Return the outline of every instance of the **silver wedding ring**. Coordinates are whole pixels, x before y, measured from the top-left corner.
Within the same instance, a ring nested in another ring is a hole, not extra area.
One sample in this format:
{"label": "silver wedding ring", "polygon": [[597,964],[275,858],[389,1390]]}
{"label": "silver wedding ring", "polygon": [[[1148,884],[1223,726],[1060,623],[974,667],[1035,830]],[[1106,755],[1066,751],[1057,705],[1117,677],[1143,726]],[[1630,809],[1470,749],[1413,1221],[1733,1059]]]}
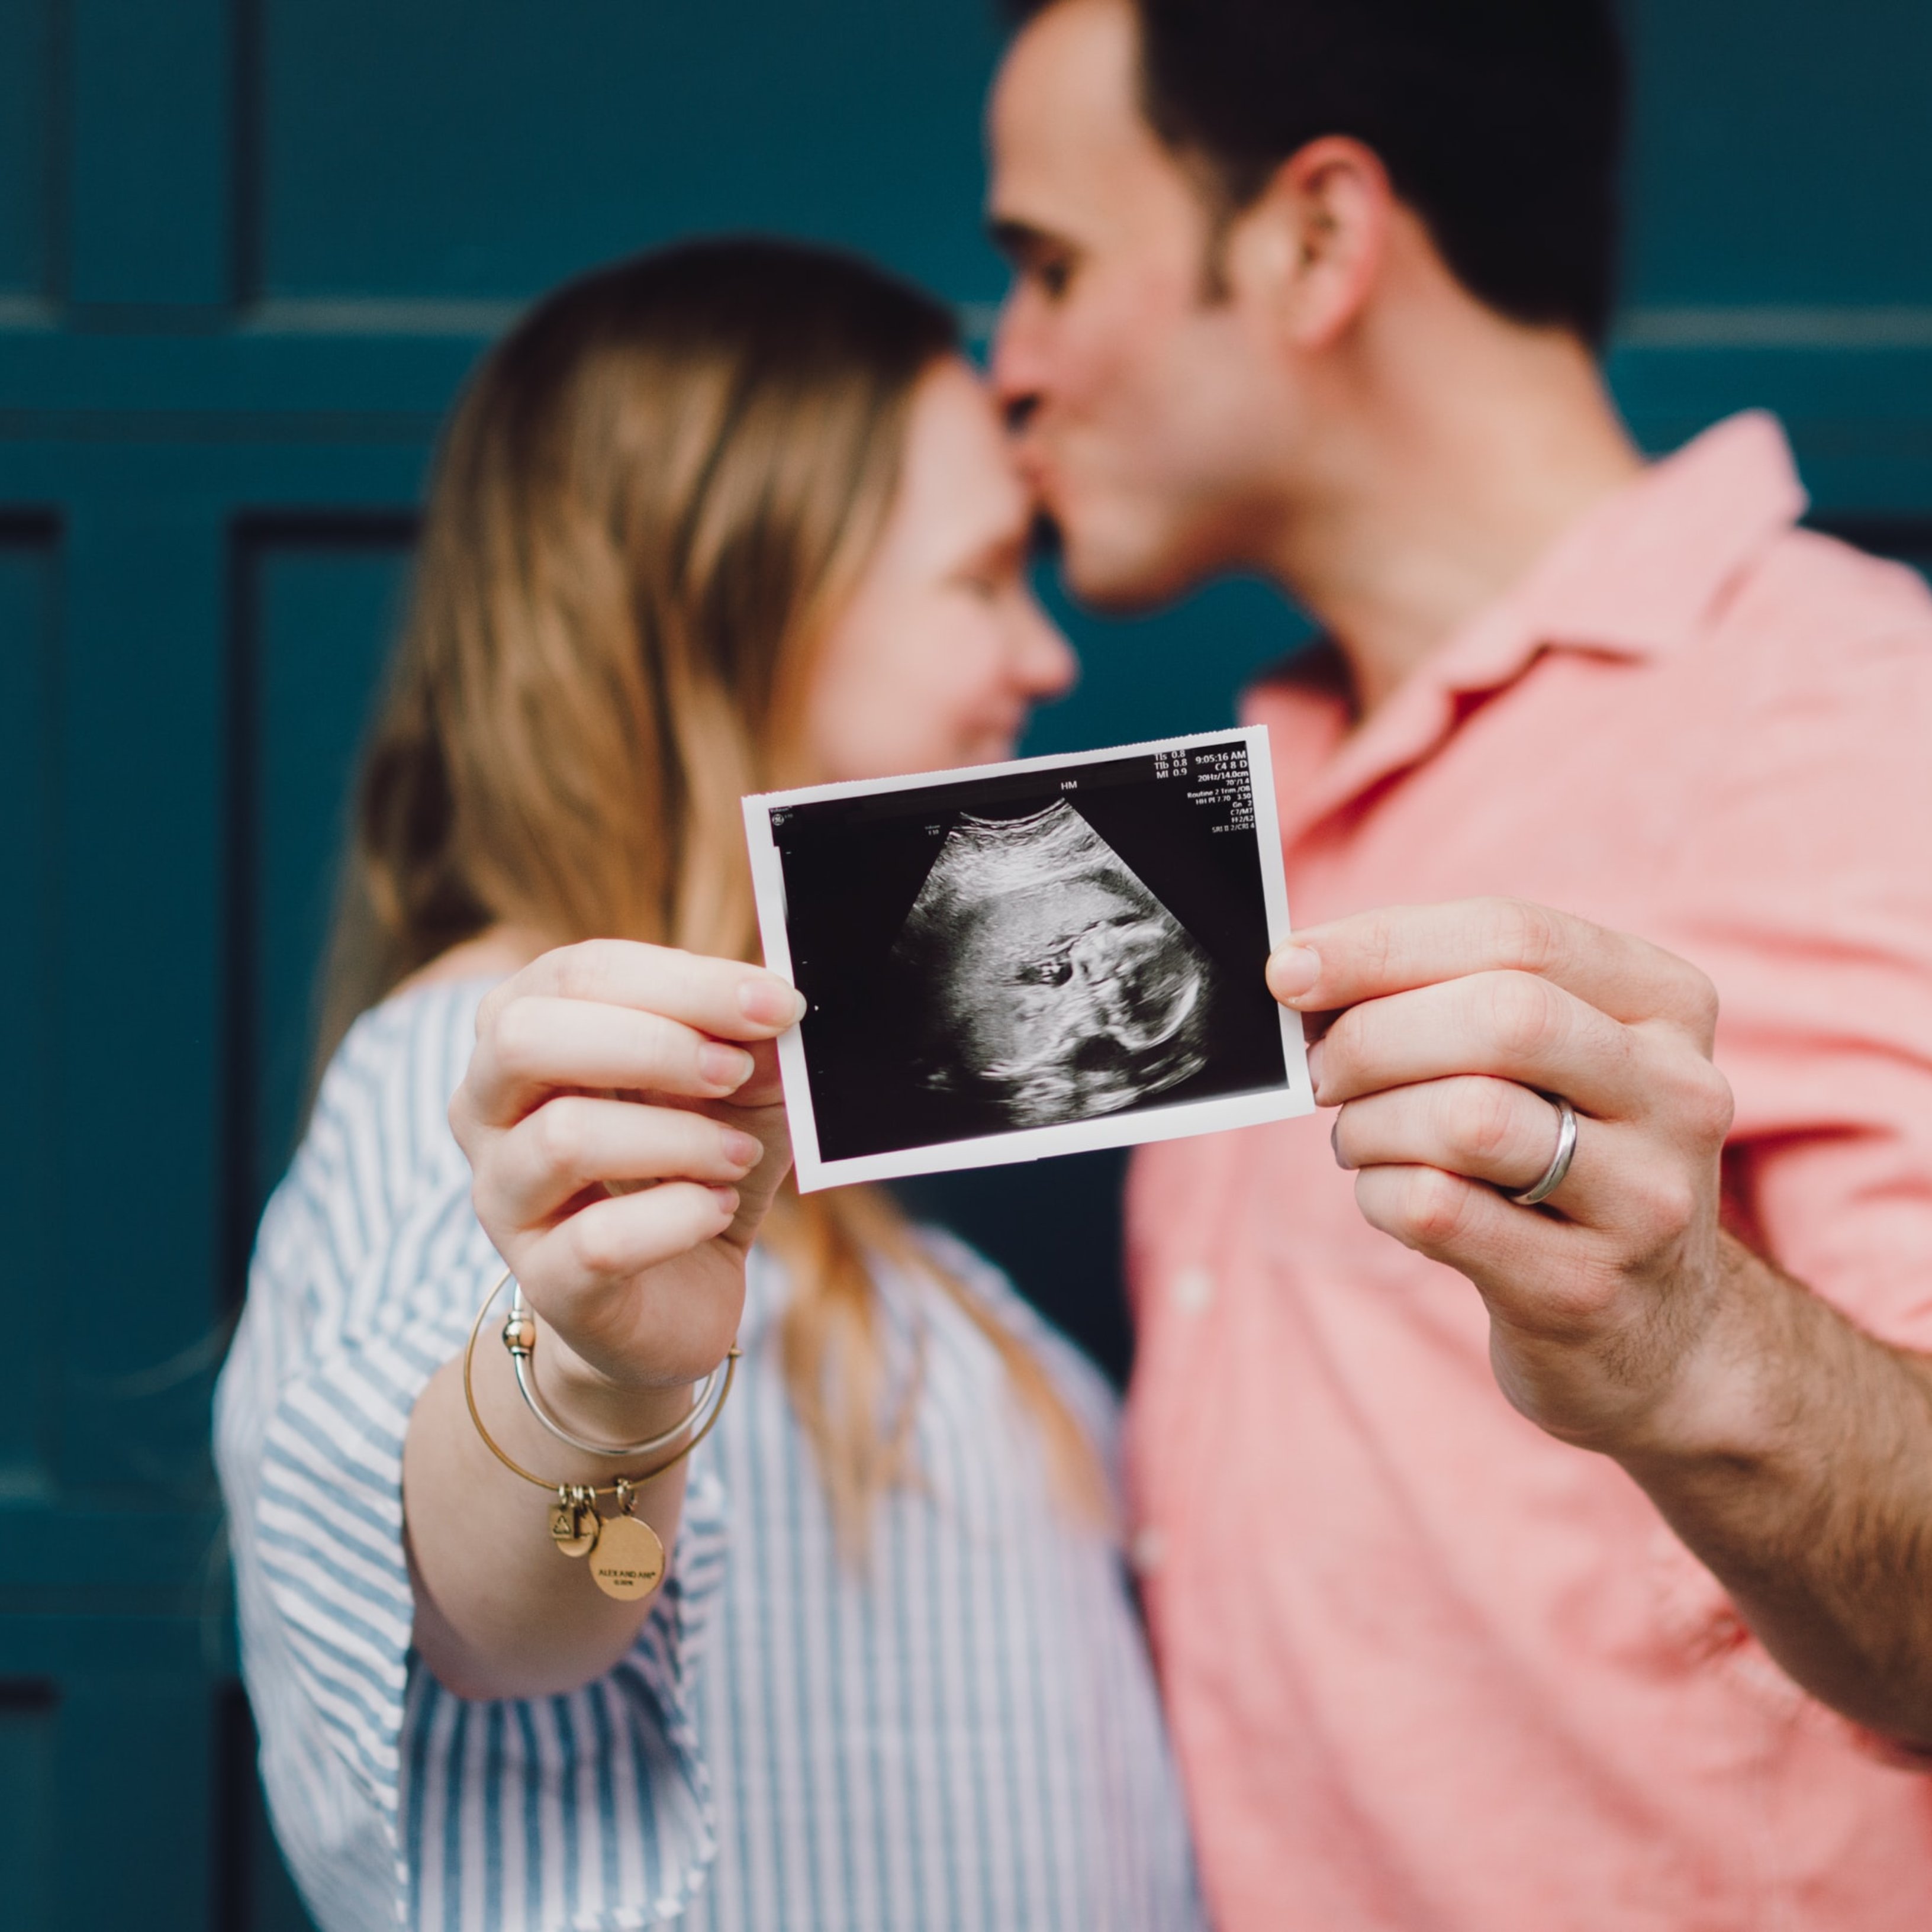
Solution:
{"label": "silver wedding ring", "polygon": [[1568,1173],[1576,1150],[1578,1132],[1576,1114],[1567,1098],[1547,1095],[1558,1115],[1558,1137],[1555,1151],[1545,1171],[1528,1189],[1507,1197],[1514,1204],[1532,1208],[1541,1203],[1561,1185]]}

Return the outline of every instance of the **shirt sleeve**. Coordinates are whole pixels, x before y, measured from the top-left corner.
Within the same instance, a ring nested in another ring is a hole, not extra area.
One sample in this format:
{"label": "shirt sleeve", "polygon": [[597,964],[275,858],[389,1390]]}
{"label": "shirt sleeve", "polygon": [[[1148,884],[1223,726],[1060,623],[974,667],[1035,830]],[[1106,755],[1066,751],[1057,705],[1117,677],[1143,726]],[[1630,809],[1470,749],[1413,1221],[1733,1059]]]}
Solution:
{"label": "shirt sleeve", "polygon": [[[694,1459],[670,1574],[631,1652],[604,1677],[565,1697],[482,1702],[457,1699],[435,1682],[411,1651],[413,1605],[403,1543],[401,1454],[412,1407],[430,1376],[464,1346],[476,1306],[501,1267],[469,1206],[467,1172],[458,1158],[394,1200],[394,1172],[374,1163],[381,1186],[339,1186],[358,1162],[326,1159],[332,1120],[322,1118],[262,1225],[246,1312],[218,1396],[218,1447],[236,1572],[244,1670],[262,1743],[262,1770],[279,1838],[314,1911],[330,1932],[381,1925],[641,1927],[676,1916],[702,1886],[714,1852],[706,1771],[690,1715],[691,1681],[724,1566],[725,1497],[704,1448]],[[379,1106],[392,1156],[407,1109]],[[381,1136],[350,1133],[341,1142],[358,1158]]]}
{"label": "shirt sleeve", "polygon": [[1708,791],[1682,846],[1680,930],[1667,940],[1712,974],[1720,996],[1717,1060],[1732,1082],[1738,1109],[1730,1156],[1735,1200],[1752,1244],[1871,1333],[1898,1346],[1932,1348],[1932,870],[1924,844],[1932,821],[1932,623],[1895,635],[1850,642],[1800,692],[1786,688],[1740,718],[1721,786]]}
{"label": "shirt sleeve", "polygon": [[[1932,1349],[1932,872],[1924,842],[1931,823],[1932,623],[1846,644],[1805,689],[1786,687],[1740,716],[1719,788],[1708,788],[1681,848],[1680,922],[1664,940],[1712,973],[1721,1001],[1715,1058],[1732,1083],[1737,1109],[1727,1160],[1730,1200],[1750,1244],[1872,1334],[1898,1347]],[[1684,1642],[1721,1664],[1769,1709],[1829,1727],[1865,1753],[1898,1768],[1932,1772],[1932,1756],[1876,1737],[1814,1702],[1761,1651],[1717,1580],[1661,1525],[1653,1550],[1662,1600]]]}

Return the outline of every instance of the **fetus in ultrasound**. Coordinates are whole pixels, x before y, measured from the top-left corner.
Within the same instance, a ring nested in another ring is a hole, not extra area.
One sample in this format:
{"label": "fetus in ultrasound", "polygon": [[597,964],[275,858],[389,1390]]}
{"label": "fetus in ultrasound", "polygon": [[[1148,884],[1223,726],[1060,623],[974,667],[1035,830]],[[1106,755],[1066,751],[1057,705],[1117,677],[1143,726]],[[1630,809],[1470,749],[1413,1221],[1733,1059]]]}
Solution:
{"label": "fetus in ultrasound", "polygon": [[917,1074],[929,1094],[957,1096],[1006,1127],[1059,1124],[1112,1112],[1178,1085],[1204,1066],[1216,970],[1199,946],[1118,855],[1067,803],[1059,802],[1028,817],[1005,820],[964,816],[945,839],[894,947],[893,963],[917,992],[926,1046]]}

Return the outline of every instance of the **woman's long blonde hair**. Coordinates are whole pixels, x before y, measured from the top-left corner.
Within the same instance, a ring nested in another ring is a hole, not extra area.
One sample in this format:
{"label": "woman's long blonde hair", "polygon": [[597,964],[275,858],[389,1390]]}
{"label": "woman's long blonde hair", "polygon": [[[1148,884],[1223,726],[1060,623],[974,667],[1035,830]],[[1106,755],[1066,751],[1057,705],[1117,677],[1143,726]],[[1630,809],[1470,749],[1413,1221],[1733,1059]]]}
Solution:
{"label": "woman's long blonde hair", "polygon": [[[797,776],[796,733],[815,644],[873,550],[895,494],[913,392],[957,340],[949,312],[921,293],[848,256],[772,241],[688,244],[588,274],[542,302],[485,360],[456,410],[440,450],[406,620],[360,776],[355,841],[332,957],[322,1028],[326,1051],[356,1014],[452,945],[500,923],[553,943],[616,935],[738,958],[758,956],[740,796]],[[872,1270],[880,1258],[926,1268],[995,1348],[1043,1436],[1063,1490],[1090,1502],[1099,1493],[1087,1442],[1034,1354],[974,1298],[919,1255],[889,1198],[862,1189],[781,1199],[767,1237],[786,1254],[794,1285],[780,1330],[787,1384],[849,1548],[861,1547],[873,1500],[903,1472],[911,1396],[891,1401]]]}

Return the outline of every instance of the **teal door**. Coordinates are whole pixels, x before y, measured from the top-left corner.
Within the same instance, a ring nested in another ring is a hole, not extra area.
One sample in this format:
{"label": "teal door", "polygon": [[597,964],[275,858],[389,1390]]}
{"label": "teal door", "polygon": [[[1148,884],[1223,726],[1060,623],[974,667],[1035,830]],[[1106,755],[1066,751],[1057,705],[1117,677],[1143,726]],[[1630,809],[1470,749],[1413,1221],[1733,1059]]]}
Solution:
{"label": "teal door", "polygon": [[[328,908],[344,780],[405,572],[419,486],[437,420],[466,367],[520,300],[579,266],[692,228],[755,225],[838,238],[881,254],[985,318],[1001,276],[976,234],[978,100],[995,50],[983,0],[0,0],[0,1226],[8,1234],[0,1450],[0,1927],[242,1931],[302,1923],[261,1826],[246,1714],[234,1689],[223,1546],[205,1450],[207,1404],[260,1205],[286,1156],[304,1076],[313,961]],[[1786,416],[1823,516],[1873,542],[1932,562],[1932,9],[1915,0],[1642,0],[1629,300],[1612,374],[1642,436],[1659,447],[1748,402]],[[1221,721],[1238,679],[1297,635],[1294,618],[1252,587],[1228,586],[1157,621],[1076,628],[1088,658],[1082,691],[1040,722],[1041,747],[1103,742]],[[1106,1228],[1118,1168],[1105,1160],[937,1186],[929,1195],[1103,1349],[1120,1351]]]}

